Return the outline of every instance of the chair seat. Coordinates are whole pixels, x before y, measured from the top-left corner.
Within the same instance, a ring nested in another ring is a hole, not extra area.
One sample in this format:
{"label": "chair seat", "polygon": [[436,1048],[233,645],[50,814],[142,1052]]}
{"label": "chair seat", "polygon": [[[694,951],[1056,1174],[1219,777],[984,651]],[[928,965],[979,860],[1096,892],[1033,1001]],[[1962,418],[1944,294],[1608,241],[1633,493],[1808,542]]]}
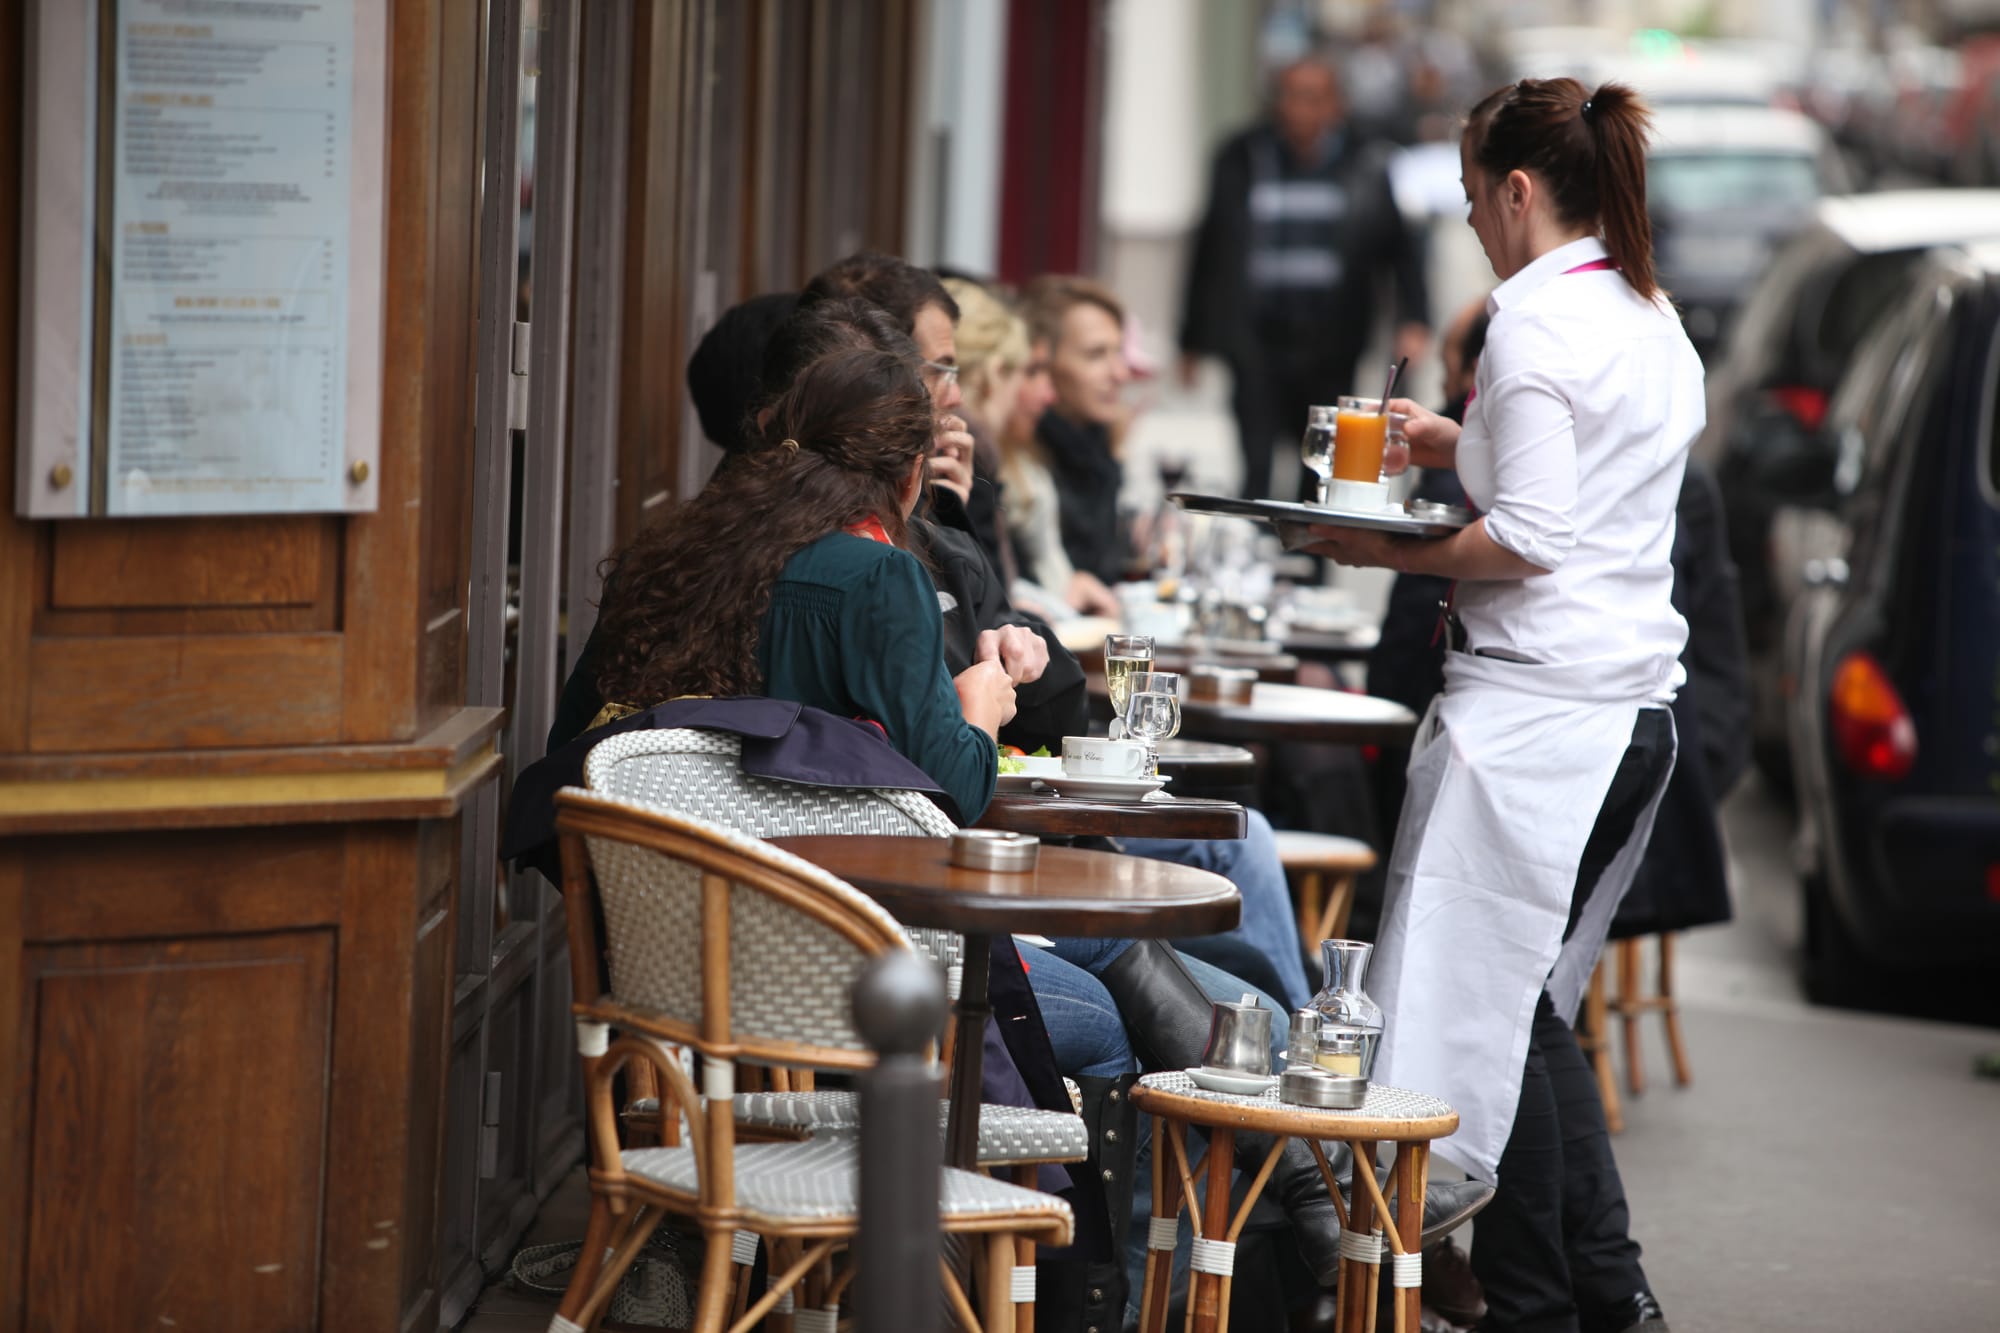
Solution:
{"label": "chair seat", "polygon": [[[734,1151],[734,1189],[737,1204],[753,1229],[853,1224],[858,1212],[860,1142],[857,1136],[835,1135],[798,1142],[737,1145]],[[1068,1205],[1059,1198],[967,1171],[943,1167],[940,1188],[940,1214],[948,1228],[957,1223],[983,1230],[978,1224],[1003,1217],[1027,1220],[1015,1223],[1018,1230],[1055,1232],[1067,1244],[1073,1221]],[[698,1190],[694,1152],[690,1146],[630,1149],[620,1155],[627,1171],[670,1193],[692,1197]]]}
{"label": "chair seat", "polygon": [[1296,830],[1273,830],[1280,863],[1288,870],[1347,870],[1364,871],[1372,867],[1378,858],[1375,852],[1366,842],[1349,837]]}
{"label": "chair seat", "polygon": [[[1080,1115],[1040,1109],[988,1104],[981,1107],[977,1162],[984,1167],[1082,1161],[1088,1154],[1087,1130]],[[853,1131],[860,1127],[858,1094],[844,1089],[804,1092],[764,1092],[737,1094],[733,1117],[744,1127],[769,1131]],[[641,1116],[654,1114],[658,1105],[652,1098],[632,1102],[629,1112]],[[947,1122],[948,1104],[939,1102],[940,1131]]]}

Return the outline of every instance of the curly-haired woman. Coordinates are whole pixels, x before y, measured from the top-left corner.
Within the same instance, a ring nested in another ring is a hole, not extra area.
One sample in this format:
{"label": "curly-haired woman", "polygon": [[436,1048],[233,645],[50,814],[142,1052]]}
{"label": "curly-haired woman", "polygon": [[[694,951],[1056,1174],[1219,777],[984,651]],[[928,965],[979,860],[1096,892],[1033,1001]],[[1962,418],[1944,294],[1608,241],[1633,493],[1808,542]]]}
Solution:
{"label": "curly-haired woman", "polygon": [[603,697],[640,706],[683,695],[770,695],[878,723],[891,743],[947,790],[967,823],[982,814],[995,789],[995,734],[1014,712],[1014,685],[998,660],[978,661],[954,678],[945,672],[938,596],[919,559],[906,548],[906,521],[921,492],[934,426],[930,397],[909,358],[878,349],[846,346],[811,362],[761,416],[756,447],[732,461],[700,494],[637,538],[615,561],[598,625],[604,654],[597,678]]}

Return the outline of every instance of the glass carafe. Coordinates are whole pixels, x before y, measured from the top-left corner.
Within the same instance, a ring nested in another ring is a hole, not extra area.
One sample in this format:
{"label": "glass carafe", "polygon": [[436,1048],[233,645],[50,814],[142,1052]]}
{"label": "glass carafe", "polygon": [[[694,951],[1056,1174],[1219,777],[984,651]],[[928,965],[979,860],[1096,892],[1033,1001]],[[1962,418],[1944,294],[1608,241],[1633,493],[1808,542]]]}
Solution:
{"label": "glass carafe", "polygon": [[1353,1077],[1372,1078],[1374,1061],[1385,1026],[1383,1011],[1361,986],[1373,945],[1359,941],[1332,939],[1321,942],[1326,985],[1310,1002],[1310,1008],[1322,1015],[1317,1063],[1331,1073]]}

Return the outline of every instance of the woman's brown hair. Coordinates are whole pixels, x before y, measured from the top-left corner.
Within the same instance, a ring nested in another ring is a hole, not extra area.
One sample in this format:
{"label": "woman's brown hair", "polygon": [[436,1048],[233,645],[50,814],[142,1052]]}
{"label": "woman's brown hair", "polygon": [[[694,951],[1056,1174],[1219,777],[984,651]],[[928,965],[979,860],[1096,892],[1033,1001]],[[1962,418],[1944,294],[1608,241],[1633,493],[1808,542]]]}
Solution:
{"label": "woman's brown hair", "polygon": [[752,445],[693,499],[675,507],[606,564],[605,593],[597,632],[601,642],[600,695],[607,700],[643,707],[682,695],[730,696],[761,693],[764,684],[757,663],[758,632],[776,580],[790,556],[819,538],[874,517],[899,547],[907,540],[900,496],[916,462],[930,447],[934,422],[930,399],[910,357],[873,347],[839,347],[806,366],[773,401]]}
{"label": "woman's brown hair", "polygon": [[1646,199],[1646,143],[1652,117],[1633,89],[1618,83],[1603,83],[1593,93],[1572,78],[1524,79],[1488,94],[1471,112],[1463,135],[1470,159],[1497,182],[1516,169],[1536,173],[1550,191],[1558,219],[1567,224],[1601,227],[1609,256],[1635,291],[1649,301],[1658,296]]}

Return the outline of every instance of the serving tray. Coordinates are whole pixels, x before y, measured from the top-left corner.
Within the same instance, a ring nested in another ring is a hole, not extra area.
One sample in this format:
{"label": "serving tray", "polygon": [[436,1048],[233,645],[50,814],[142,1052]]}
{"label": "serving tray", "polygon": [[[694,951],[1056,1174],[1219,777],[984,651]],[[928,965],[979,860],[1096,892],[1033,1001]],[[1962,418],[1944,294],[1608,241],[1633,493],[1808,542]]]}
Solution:
{"label": "serving tray", "polygon": [[1168,497],[1187,512],[1256,519],[1274,524],[1288,551],[1310,543],[1307,525],[1343,526],[1424,538],[1438,538],[1451,535],[1471,522],[1471,513],[1461,508],[1426,504],[1418,515],[1405,510],[1357,511],[1284,501],[1216,496],[1177,492]]}

